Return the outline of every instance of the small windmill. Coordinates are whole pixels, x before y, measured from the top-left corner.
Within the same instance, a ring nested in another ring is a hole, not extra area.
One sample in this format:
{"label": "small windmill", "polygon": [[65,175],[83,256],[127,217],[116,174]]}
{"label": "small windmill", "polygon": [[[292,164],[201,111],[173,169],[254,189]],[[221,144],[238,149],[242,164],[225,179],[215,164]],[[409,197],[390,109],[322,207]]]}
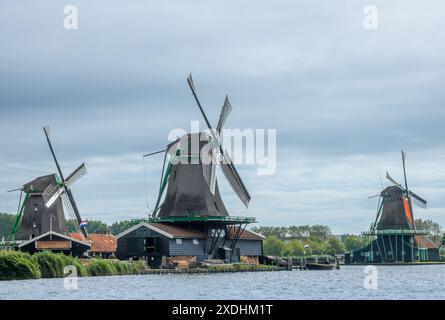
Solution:
{"label": "small windmill", "polygon": [[412,202],[421,208],[427,208],[427,201],[422,198],[410,190],[408,186],[405,160],[406,156],[403,150],[402,153],[402,159],[404,178],[404,185],[400,184],[390,176],[388,172],[386,173],[386,177],[393,185],[386,188],[381,192],[379,202],[377,214],[375,222],[372,228],[373,230],[380,229],[407,229],[416,230],[415,222],[413,214]]}
{"label": "small windmill", "polygon": [[81,218],[71,191],[69,188],[79,179],[87,173],[85,164],[80,165],[76,170],[65,179],[63,175],[53,149],[49,136],[49,128],[44,128],[45,135],[47,139],[51,152],[56,164],[59,174],[52,174],[36,178],[32,181],[27,183],[21,188],[8,191],[9,192],[20,192],[19,204],[15,222],[8,239],[12,241],[17,240],[28,240],[45,233],[51,231],[63,233],[65,228],[65,220],[63,206],[70,217],[78,222],[77,232],[83,237],[89,237],[84,223]]}
{"label": "small windmill", "polygon": [[79,166],[76,170],[65,179],[57,159],[49,137],[49,127],[45,127],[44,131],[51,153],[56,165],[59,175],[54,182],[47,187],[43,193],[43,199],[45,204],[48,208],[52,206],[56,200],[60,197],[69,216],[78,222],[77,230],[83,237],[87,238],[88,234],[85,222],[82,219],[70,188],[74,183],[82,177],[87,174],[87,171],[84,163]]}

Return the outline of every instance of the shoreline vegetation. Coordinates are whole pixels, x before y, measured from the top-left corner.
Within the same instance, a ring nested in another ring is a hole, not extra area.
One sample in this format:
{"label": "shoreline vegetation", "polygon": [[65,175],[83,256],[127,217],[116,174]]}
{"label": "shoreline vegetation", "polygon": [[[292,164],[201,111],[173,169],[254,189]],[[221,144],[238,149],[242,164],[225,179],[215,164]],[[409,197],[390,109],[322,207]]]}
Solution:
{"label": "shoreline vegetation", "polygon": [[0,251],[0,281],[5,280],[22,280],[46,278],[62,278],[68,275],[63,273],[66,266],[75,266],[77,270],[77,277],[98,276],[129,275],[142,274],[146,269],[146,264],[142,261],[126,262],[114,260],[92,259],[86,260],[82,260],[69,256],[67,256],[62,253],[54,253],[46,251],[35,254],[31,256],[30,254],[16,251]]}
{"label": "shoreline vegetation", "polygon": [[48,278],[62,278],[68,276],[64,272],[65,267],[70,266],[75,266],[77,270],[77,276],[82,277],[128,275],[163,274],[176,273],[209,273],[234,272],[282,271],[286,269],[274,266],[238,264],[226,265],[215,265],[191,269],[149,269],[144,261],[135,261],[131,262],[127,261],[96,259],[80,259],[65,255],[62,253],[54,253],[46,251],[31,255],[30,254],[16,251],[0,251],[0,281],[13,280],[26,280]]}

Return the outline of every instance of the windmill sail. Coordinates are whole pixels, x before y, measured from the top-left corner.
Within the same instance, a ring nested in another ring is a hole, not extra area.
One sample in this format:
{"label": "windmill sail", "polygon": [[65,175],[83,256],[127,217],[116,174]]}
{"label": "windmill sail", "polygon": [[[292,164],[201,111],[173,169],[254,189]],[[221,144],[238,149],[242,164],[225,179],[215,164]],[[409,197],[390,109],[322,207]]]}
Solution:
{"label": "windmill sail", "polygon": [[[60,166],[56,157],[49,135],[49,127],[44,127],[43,129],[54,161],[56,165],[61,181],[60,184],[57,180],[52,184],[44,191],[45,195],[45,204],[50,205],[60,196],[65,206],[67,212],[71,218],[77,220],[79,227],[82,222],[80,215],[69,187],[71,185],[81,177],[86,174],[86,168],[84,164],[80,165],[67,179],[65,179]],[[88,234],[85,227],[81,228],[80,226],[78,231],[82,237],[87,238]]]}
{"label": "windmill sail", "polygon": [[402,185],[394,180],[389,174],[390,173],[386,172],[386,178],[391,182],[399,187],[403,189]]}
{"label": "windmill sail", "polygon": [[46,207],[51,207],[57,199],[64,191],[64,189],[55,181],[54,181],[46,188],[42,195],[44,202]]}
{"label": "windmill sail", "polygon": [[224,174],[232,188],[243,203],[247,208],[251,199],[250,195],[245,186],[234,165],[232,161],[225,151],[223,154],[224,159],[222,163],[220,163],[221,168]]}
{"label": "windmill sail", "polygon": [[[76,218],[75,210],[67,194],[65,193],[64,192],[61,196],[62,201],[66,211],[71,220],[78,221],[77,216]],[[75,224],[75,228],[77,233],[85,237],[85,236],[82,231],[79,224]]]}
{"label": "windmill sail", "polygon": [[[64,184],[54,181],[46,188],[42,195],[45,203],[46,207],[51,207],[53,204],[62,193],[65,192]],[[85,164],[83,163],[66,179],[65,184],[66,187],[70,187],[78,180],[82,177],[87,174],[87,170]]]}
{"label": "windmill sail", "polygon": [[72,174],[66,179],[66,183],[67,187],[69,187],[73,185],[74,183],[87,174],[87,170],[85,164],[86,163],[82,163],[76,170],[74,170]]}
{"label": "windmill sail", "polygon": [[412,200],[414,200],[414,203],[418,206],[422,208],[427,208],[427,201],[420,197],[414,193],[410,191],[409,190],[409,194]]}
{"label": "windmill sail", "polygon": [[[214,166],[219,164],[226,178],[234,191],[247,208],[251,199],[251,198],[235,167],[227,153],[223,150],[219,140],[206,115],[196,93],[195,87],[191,73],[187,80],[194,97],[213,139],[212,143],[214,144],[213,157],[216,157],[216,163],[211,165]],[[227,96],[221,113],[217,129],[218,133],[221,130],[232,108]],[[215,173],[216,175],[215,168],[211,167],[210,179],[205,179],[208,181],[210,190],[214,190],[215,180],[216,182]]]}
{"label": "windmill sail", "polygon": [[232,110],[232,107],[229,101],[228,96],[226,96],[224,104],[222,108],[222,109],[219,121],[217,127],[217,131],[219,135],[228,117]]}
{"label": "windmill sail", "polygon": [[[408,193],[410,197],[417,206],[423,208],[427,208],[427,201],[422,198],[413,192],[409,190]],[[406,192],[406,190],[401,184],[396,181],[390,176],[388,172],[386,174],[386,178],[402,190]]]}

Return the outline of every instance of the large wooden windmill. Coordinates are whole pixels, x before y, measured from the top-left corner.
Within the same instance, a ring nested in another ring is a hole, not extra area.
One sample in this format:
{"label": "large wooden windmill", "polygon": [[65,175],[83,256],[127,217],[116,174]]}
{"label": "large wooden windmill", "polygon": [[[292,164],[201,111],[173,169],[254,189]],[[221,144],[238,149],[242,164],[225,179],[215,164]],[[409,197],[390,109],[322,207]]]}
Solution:
{"label": "large wooden windmill", "polygon": [[[212,126],[198,98],[191,74],[187,80],[198,107],[207,125],[208,131],[184,135],[168,145],[166,149],[145,155],[147,157],[157,154],[164,153],[164,166],[162,170],[160,187],[155,207],[148,222],[163,223],[168,223],[202,232],[208,235],[206,251],[208,255],[215,255],[219,249],[225,250],[232,253],[236,245],[236,241],[245,229],[248,224],[255,222],[255,218],[237,217],[230,216],[221,196],[216,175],[216,168],[219,167],[232,188],[243,204],[248,207],[251,197],[247,189],[227,152],[223,149],[220,134],[232,109],[228,97],[226,97],[216,128]],[[230,234],[235,241],[230,241],[230,247],[225,247]]]}

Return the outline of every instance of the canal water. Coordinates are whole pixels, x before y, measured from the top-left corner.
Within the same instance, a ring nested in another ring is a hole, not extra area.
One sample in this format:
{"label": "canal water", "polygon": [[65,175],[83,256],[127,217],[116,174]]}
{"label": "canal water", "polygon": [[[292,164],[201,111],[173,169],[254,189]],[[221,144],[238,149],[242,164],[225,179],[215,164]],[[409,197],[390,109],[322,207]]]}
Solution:
{"label": "canal water", "polygon": [[224,299],[230,300],[257,299],[380,299],[445,299],[445,265],[428,265],[424,266],[382,266],[365,270],[365,266],[343,266],[341,270],[331,271],[306,271],[204,274],[177,274],[78,278],[78,290],[67,290],[64,286],[64,279],[48,279],[0,282],[0,299],[74,300],[115,299],[138,299],[148,300],[159,299],[163,300],[180,299],[200,300],[205,299],[215,300]]}

